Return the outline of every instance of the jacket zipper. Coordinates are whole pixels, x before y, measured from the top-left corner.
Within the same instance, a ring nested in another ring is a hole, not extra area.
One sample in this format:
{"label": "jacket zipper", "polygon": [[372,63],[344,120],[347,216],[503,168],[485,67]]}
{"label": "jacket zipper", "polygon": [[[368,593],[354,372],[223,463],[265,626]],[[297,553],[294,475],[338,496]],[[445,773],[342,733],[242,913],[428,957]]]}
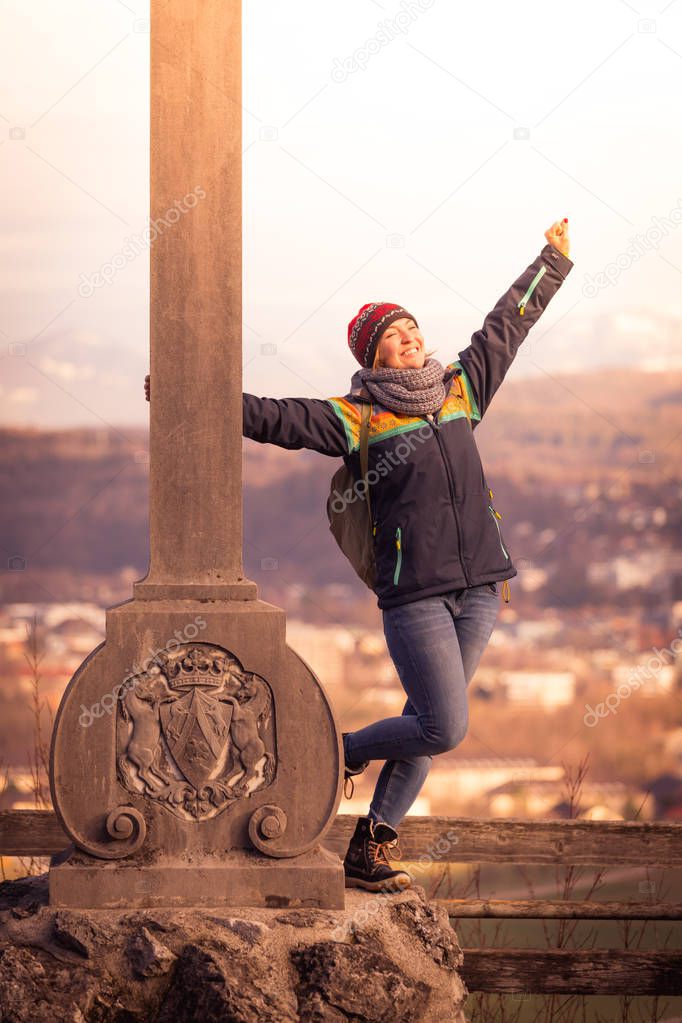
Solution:
{"label": "jacket zipper", "polygon": [[509,555],[507,551],[506,551],[502,542],[501,533],[499,525],[498,520],[501,516],[494,509],[490,503],[488,507],[492,515],[497,529],[500,546],[504,555],[506,559],[509,559]]}
{"label": "jacket zipper", "polygon": [[526,305],[535,288],[546,271],[546,267],[543,265],[531,282],[526,292],[517,304],[520,315],[524,315]]}
{"label": "jacket zipper", "polygon": [[393,579],[393,584],[397,586],[400,573],[402,561],[401,527],[397,526],[395,534],[396,550],[396,562]]}
{"label": "jacket zipper", "polygon": [[431,419],[431,422],[434,432],[442,457],[450,492],[451,504],[455,521],[460,555],[460,561],[465,579],[469,588],[472,584],[464,562],[460,523],[455,504],[454,487],[448,463],[443,448],[440,432],[440,426]]}

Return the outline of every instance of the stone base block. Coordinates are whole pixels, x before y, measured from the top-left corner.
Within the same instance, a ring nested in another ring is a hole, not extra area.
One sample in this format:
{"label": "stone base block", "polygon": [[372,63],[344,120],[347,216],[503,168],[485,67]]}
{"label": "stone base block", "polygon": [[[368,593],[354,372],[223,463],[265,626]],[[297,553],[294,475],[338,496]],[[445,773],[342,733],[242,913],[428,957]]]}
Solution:
{"label": "stone base block", "polygon": [[338,856],[320,845],[307,852],[292,858],[272,858],[253,850],[234,850],[222,854],[220,859],[195,857],[191,862],[157,857],[153,863],[132,857],[124,861],[102,861],[75,850],[66,861],[51,866],[49,874],[49,901],[51,906],[92,909],[157,908],[198,908],[206,906],[301,907],[328,909],[344,909],[344,867]]}

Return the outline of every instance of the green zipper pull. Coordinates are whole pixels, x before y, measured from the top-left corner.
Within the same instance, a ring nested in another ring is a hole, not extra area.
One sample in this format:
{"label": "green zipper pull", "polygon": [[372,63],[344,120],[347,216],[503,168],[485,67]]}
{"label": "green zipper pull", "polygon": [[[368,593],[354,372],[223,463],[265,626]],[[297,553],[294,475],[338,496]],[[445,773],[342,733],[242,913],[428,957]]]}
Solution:
{"label": "green zipper pull", "polygon": [[396,551],[397,555],[396,559],[396,563],[393,580],[394,585],[397,585],[400,573],[402,560],[401,528],[402,527],[397,526],[395,534],[396,541]]}
{"label": "green zipper pull", "polygon": [[535,288],[546,271],[546,267],[543,265],[531,282],[527,290],[518,303],[519,314],[524,315],[526,305]]}
{"label": "green zipper pull", "polygon": [[489,503],[488,507],[490,511],[493,516],[493,520],[496,526],[498,533],[498,537],[501,549],[506,559],[509,560],[509,555],[503,544],[500,529],[498,524],[497,519],[501,517]]}

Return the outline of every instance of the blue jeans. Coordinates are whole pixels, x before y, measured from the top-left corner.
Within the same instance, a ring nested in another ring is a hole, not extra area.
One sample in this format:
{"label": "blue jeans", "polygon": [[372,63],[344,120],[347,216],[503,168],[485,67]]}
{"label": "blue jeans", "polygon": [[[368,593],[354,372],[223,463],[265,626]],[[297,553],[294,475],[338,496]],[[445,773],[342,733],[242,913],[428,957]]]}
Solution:
{"label": "blue jeans", "polygon": [[368,813],[376,821],[383,821],[396,828],[419,794],[431,766],[433,755],[451,750],[464,739],[468,724],[467,688],[492,633],[500,609],[497,584],[487,583],[422,599],[382,611],[384,632],[388,649],[408,698],[401,716],[386,718],[344,736],[344,750],[347,763],[354,767],[366,760],[384,759]]}

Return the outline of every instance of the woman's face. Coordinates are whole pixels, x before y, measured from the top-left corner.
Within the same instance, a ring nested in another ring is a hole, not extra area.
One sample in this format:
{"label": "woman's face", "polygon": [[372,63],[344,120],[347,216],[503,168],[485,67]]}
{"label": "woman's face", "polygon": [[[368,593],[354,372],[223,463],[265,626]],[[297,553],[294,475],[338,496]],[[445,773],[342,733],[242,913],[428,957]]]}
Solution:
{"label": "woman's face", "polygon": [[413,319],[404,317],[396,320],[383,332],[378,345],[374,366],[378,365],[391,368],[422,368],[425,361],[425,343],[420,330],[415,323]]}

